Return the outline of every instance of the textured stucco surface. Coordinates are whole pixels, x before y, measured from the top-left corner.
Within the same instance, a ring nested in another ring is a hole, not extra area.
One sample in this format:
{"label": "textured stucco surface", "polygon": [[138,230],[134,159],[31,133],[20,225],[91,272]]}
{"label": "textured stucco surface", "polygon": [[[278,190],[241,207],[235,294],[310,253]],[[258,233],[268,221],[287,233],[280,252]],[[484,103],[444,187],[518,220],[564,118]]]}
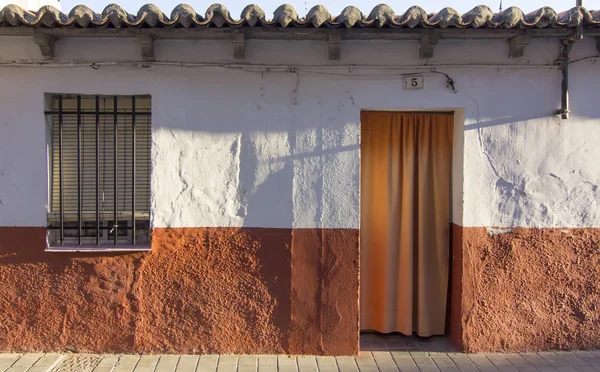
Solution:
{"label": "textured stucco surface", "polygon": [[462,311],[461,324],[463,331],[461,340],[467,352],[498,351],[536,351],[554,349],[595,349],[600,347],[600,278],[600,229],[551,229],[517,228],[510,230],[495,230],[483,228],[465,228],[461,231],[463,244]]}
{"label": "textured stucco surface", "polygon": [[[74,349],[80,352],[263,353],[356,354],[358,350],[358,230],[312,230],[232,228],[154,229],[152,251],[148,253],[120,254],[60,254],[44,253],[45,228],[3,228],[0,234],[0,351],[59,351]],[[308,271],[316,275],[309,284],[302,275]],[[301,253],[318,250],[319,255],[310,258]],[[311,297],[311,307],[305,307],[307,294]],[[315,338],[304,338],[304,334],[314,334]]]}
{"label": "textured stucco surface", "polygon": [[[453,222],[463,226],[600,227],[598,198],[599,170],[593,165],[600,154],[600,132],[596,130],[600,108],[593,93],[600,82],[599,63],[581,62],[570,66],[571,119],[564,121],[551,114],[560,106],[560,71],[548,68],[506,68],[480,67],[485,64],[531,64],[552,63],[557,57],[558,43],[534,39],[521,59],[507,59],[508,44],[503,41],[440,41],[430,63],[476,63],[479,67],[438,67],[455,81],[456,93],[446,87],[445,76],[424,72],[425,86],[419,91],[403,91],[401,73],[424,71],[409,67],[423,63],[418,57],[416,41],[343,42],[341,64],[407,66],[403,68],[319,67],[328,64],[326,43],[248,40],[246,64],[295,64],[295,70],[158,66],[148,67],[118,66],[46,68],[0,67],[0,78],[13,88],[0,92],[0,131],[0,226],[45,226],[47,201],[46,142],[43,111],[43,94],[49,92],[93,94],[151,94],[153,107],[152,220],[153,227],[206,227],[359,228],[359,110],[456,109],[464,120],[457,125],[454,167],[463,173],[454,172]],[[138,60],[138,47],[134,40],[98,40],[60,39],[56,45],[56,59],[102,61],[109,55],[120,62]],[[157,61],[212,62],[232,62],[231,45],[224,41],[156,41]],[[3,61],[40,59],[38,47],[28,38],[0,38]],[[593,40],[585,38],[572,49],[572,59],[597,54]]]}

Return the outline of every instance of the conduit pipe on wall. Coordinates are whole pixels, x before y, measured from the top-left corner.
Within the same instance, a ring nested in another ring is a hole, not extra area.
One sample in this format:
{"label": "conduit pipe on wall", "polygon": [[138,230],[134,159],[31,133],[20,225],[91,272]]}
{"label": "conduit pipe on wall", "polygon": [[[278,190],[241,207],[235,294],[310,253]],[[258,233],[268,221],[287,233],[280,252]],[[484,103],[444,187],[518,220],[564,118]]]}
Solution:
{"label": "conduit pipe on wall", "polygon": [[560,66],[562,79],[561,84],[561,108],[554,114],[561,115],[561,119],[568,119],[570,111],[569,108],[569,96],[568,92],[569,72],[569,54],[575,42],[583,38],[583,29],[579,26],[575,34],[562,40],[561,39],[561,44],[558,62]]}

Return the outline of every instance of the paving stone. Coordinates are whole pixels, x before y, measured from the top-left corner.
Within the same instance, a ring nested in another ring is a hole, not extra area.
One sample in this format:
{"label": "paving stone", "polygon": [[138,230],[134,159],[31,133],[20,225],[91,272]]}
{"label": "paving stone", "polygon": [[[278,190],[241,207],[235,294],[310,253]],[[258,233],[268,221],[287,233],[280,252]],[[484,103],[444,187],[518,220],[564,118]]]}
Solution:
{"label": "paving stone", "polygon": [[579,357],[584,358],[591,358],[595,357],[594,353],[591,351],[572,351],[573,354]]}
{"label": "paving stone", "polygon": [[591,366],[576,366],[574,367],[577,371],[582,372],[597,372],[600,370],[596,368]]}
{"label": "paving stone", "polygon": [[410,366],[400,367],[400,366],[398,367],[401,372],[419,372],[419,368],[415,366]]}
{"label": "paving stone", "polygon": [[503,355],[499,354],[486,354],[485,357],[497,367],[506,366],[511,367],[513,366]]}
{"label": "paving stone", "polygon": [[545,353],[537,353],[541,356],[552,366],[555,367],[569,367],[570,365],[566,360],[558,356],[557,354],[544,352]]}
{"label": "paving stone", "polygon": [[133,371],[140,359],[140,355],[121,355],[118,359],[113,368],[113,372],[129,372]]}
{"label": "paving stone", "polygon": [[571,366],[589,366],[589,365],[585,360],[570,352],[561,352],[556,354],[563,359]]}
{"label": "paving stone", "polygon": [[474,366],[473,362],[465,355],[463,354],[449,354],[449,358],[454,362],[454,364],[460,367],[465,366]]}
{"label": "paving stone", "polygon": [[354,358],[355,357],[340,356],[342,357],[337,357],[335,358],[340,372],[354,372],[358,371],[358,367]]}
{"label": "paving stone", "polygon": [[240,355],[238,362],[238,366],[252,366],[256,367],[258,364],[258,356],[254,355],[242,355],[241,357]]}
{"label": "paving stone", "polygon": [[331,356],[317,356],[316,359],[319,370],[330,369],[338,370],[337,369],[337,364],[335,360],[335,357]]}
{"label": "paving stone", "polygon": [[0,354],[0,371],[3,371],[7,369],[15,363],[21,356],[21,354]]}
{"label": "paving stone", "polygon": [[520,355],[532,365],[537,366],[535,367],[547,366],[551,366],[550,363],[546,361],[546,360],[536,353],[521,353]]}
{"label": "paving stone", "polygon": [[433,366],[435,367],[435,364],[431,358],[427,356],[413,356],[413,359],[415,363],[420,370],[422,370],[421,366],[422,367],[426,367]]}
{"label": "paving stone", "polygon": [[134,370],[136,372],[144,372],[148,371],[153,372],[161,356],[157,355],[142,355]]}
{"label": "paving stone", "polygon": [[459,370],[462,372],[477,372],[479,371],[476,366],[472,365],[458,365]]}
{"label": "paving stone", "polygon": [[25,372],[36,363],[45,354],[37,353],[35,354],[25,354],[15,361],[12,364],[6,371],[9,372]]}
{"label": "paving stone", "polygon": [[[111,371],[115,363],[118,359],[118,356],[109,356],[90,354],[68,354],[63,356],[59,362],[55,364],[51,371],[54,372],[88,372],[97,370],[102,372]],[[104,367],[99,369],[97,368],[106,357],[106,361],[102,366]]]}
{"label": "paving stone", "polygon": [[317,366],[316,359],[314,356],[299,356],[295,359],[297,360],[297,365],[300,367],[315,367]]}
{"label": "paving stone", "polygon": [[282,372],[284,368],[286,372],[291,371],[297,371],[297,363],[296,358],[290,356],[284,355],[279,355],[277,356],[278,366],[278,370]]}
{"label": "paving stone", "polygon": [[277,366],[277,356],[275,355],[259,355],[258,357],[258,361],[259,367],[268,366]]}
{"label": "paving stone", "polygon": [[266,366],[259,366],[258,368],[258,372],[277,372],[277,366],[275,365],[268,365]]}
{"label": "paving stone", "polygon": [[585,360],[590,366],[600,367],[600,357],[594,357],[590,358],[586,357],[581,359]]}
{"label": "paving stone", "polygon": [[161,355],[155,369],[156,372],[174,372],[177,365],[179,359],[179,355]]}
{"label": "paving stone", "polygon": [[195,372],[198,364],[199,358],[199,356],[191,355],[182,355],[179,359],[175,372]]}
{"label": "paving stone", "polygon": [[96,366],[93,370],[93,372],[111,372],[115,364],[118,360],[118,355],[102,355],[101,357],[100,355],[100,360]]}
{"label": "paving stone", "polygon": [[453,365],[445,365],[439,366],[438,364],[438,369],[443,372],[460,372],[459,368],[457,366]]}
{"label": "paving stone", "polygon": [[399,368],[404,368],[402,367],[409,368],[416,367],[416,365],[412,357],[408,356],[393,356],[393,358],[396,364]]}
{"label": "paving stone", "polygon": [[434,365],[427,365],[425,366],[418,366],[418,370],[421,372],[439,372],[439,369]]}
{"label": "paving stone", "polygon": [[537,366],[536,369],[537,369],[541,372],[557,372],[558,370],[557,368],[549,365],[547,366]]}
{"label": "paving stone", "polygon": [[197,371],[200,372],[212,372],[216,371],[216,367],[219,359],[219,355],[202,355],[199,359],[197,367]]}
{"label": "paving stone", "polygon": [[398,368],[394,360],[389,352],[372,352],[377,366],[380,372],[398,372]]}
{"label": "paving stone", "polygon": [[391,357],[410,357],[411,355],[409,351],[392,351],[389,353],[393,356]]}
{"label": "paving stone", "polygon": [[238,372],[256,372],[257,370],[257,366],[245,365],[243,366],[238,366],[237,369]]}
{"label": "paving stone", "polygon": [[504,354],[504,357],[513,365],[518,367],[519,366],[531,366],[531,363],[517,353],[506,353],[508,354]]}
{"label": "paving stone", "polygon": [[450,366],[455,367],[455,365],[451,358],[447,356],[441,356],[433,355],[435,356],[431,356],[431,358],[435,364],[439,367],[443,366],[448,367]]}
{"label": "paving stone", "polygon": [[484,355],[478,354],[474,354],[476,355],[468,355],[468,357],[473,363],[476,366],[482,371],[493,371],[497,371],[497,369],[491,361]]}
{"label": "paving stone", "polygon": [[538,372],[538,370],[532,365],[528,365],[530,366],[521,366],[517,367],[518,371],[521,372]]}

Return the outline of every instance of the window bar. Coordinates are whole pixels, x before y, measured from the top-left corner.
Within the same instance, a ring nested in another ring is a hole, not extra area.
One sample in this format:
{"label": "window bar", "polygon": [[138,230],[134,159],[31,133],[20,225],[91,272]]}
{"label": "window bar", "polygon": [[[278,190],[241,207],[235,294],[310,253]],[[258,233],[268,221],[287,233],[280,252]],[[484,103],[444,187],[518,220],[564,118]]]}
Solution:
{"label": "window bar", "polygon": [[100,241],[100,232],[99,199],[99,180],[100,176],[99,163],[100,163],[99,156],[99,139],[100,135],[99,131],[100,123],[100,113],[99,115],[100,107],[100,97],[96,95],[95,100],[95,104],[96,138],[96,142],[95,146],[96,154],[96,245],[99,245]]}
{"label": "window bar", "polygon": [[136,229],[135,206],[136,201],[135,197],[136,175],[136,125],[136,97],[132,95],[132,187],[131,191],[132,195],[132,245],[136,245]]}
{"label": "window bar", "polygon": [[79,94],[77,97],[77,181],[77,191],[78,198],[77,200],[78,210],[77,208],[78,224],[78,244],[81,245],[82,243],[82,185],[81,179],[82,175],[81,170],[81,160],[82,152],[81,154],[82,140],[81,133],[82,129],[81,110],[81,97]]}
{"label": "window bar", "polygon": [[117,204],[118,200],[117,195],[118,190],[117,185],[117,167],[118,163],[117,158],[118,155],[117,130],[118,117],[117,112],[117,105],[118,97],[114,95],[114,158],[114,191],[114,217],[113,225],[114,233],[114,244],[117,245],[118,243],[118,219],[117,210],[118,206]]}
{"label": "window bar", "polygon": [[63,112],[62,114],[63,103],[62,96],[58,96],[58,102],[59,134],[59,192],[60,212],[59,210],[60,238],[59,236],[60,245],[64,245],[64,219],[63,221],[64,213],[63,180]]}

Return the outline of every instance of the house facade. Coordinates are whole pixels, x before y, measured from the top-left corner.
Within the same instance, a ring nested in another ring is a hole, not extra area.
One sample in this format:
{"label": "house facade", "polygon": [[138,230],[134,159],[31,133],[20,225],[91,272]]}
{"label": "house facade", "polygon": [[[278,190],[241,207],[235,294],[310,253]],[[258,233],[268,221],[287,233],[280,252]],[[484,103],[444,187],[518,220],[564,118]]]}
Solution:
{"label": "house facade", "polygon": [[67,15],[47,6],[34,14],[12,5],[1,9],[0,23],[0,185],[0,351],[34,351],[224,353],[354,354],[358,353],[362,303],[361,224],[361,113],[451,114],[451,149],[448,229],[448,284],[445,335],[467,352],[598,348],[600,344],[600,168],[600,103],[597,92],[600,81],[600,13],[577,7],[558,15],[546,7],[525,17],[516,7],[496,15],[484,6],[462,15],[448,8],[431,16],[416,7],[396,16],[388,6],[378,6],[368,16],[351,7],[335,18],[317,6],[303,19],[290,6],[281,6],[270,21],[256,5],[246,8],[238,21],[222,5],[214,5],[202,16],[182,4],[169,16],[148,5],[134,16],[113,5],[99,15],[79,6]]}

